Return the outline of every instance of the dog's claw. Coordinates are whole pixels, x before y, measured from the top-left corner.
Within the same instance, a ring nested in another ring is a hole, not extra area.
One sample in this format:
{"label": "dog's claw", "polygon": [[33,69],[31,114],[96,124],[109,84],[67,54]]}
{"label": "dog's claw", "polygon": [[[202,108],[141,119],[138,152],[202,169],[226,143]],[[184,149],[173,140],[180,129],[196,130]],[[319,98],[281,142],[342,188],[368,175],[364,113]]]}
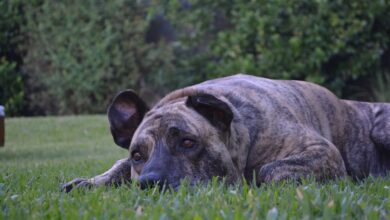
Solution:
{"label": "dog's claw", "polygon": [[88,179],[81,178],[77,178],[67,183],[62,185],[61,187],[61,191],[64,192],[68,193],[69,192],[75,188],[90,188],[92,186],[92,182],[91,184]]}

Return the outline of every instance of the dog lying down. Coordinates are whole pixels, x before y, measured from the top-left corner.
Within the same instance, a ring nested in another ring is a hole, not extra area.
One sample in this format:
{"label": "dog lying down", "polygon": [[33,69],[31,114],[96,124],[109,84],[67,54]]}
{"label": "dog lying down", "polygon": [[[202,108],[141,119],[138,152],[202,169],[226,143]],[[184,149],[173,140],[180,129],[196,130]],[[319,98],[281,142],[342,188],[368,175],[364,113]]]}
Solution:
{"label": "dog lying down", "polygon": [[341,177],[348,175],[356,179],[372,176],[384,176],[390,171],[390,103],[371,103],[341,100],[326,89],[311,83],[299,81],[274,80],[239,74],[238,75],[212,80],[174,91],[166,96],[150,110],[142,99],[130,90],[123,91],[114,98],[108,110],[111,133],[116,144],[129,150],[129,157],[116,162],[113,167],[104,173],[89,179],[76,179],[62,186],[63,190],[67,192],[78,187],[89,187],[95,185],[118,185],[124,181],[139,180],[141,189],[161,183],[174,188],[179,186],[182,179],[187,178],[191,183],[206,182],[213,177],[222,177],[228,183],[238,182],[244,177],[247,181],[258,184],[289,179],[296,180],[310,176],[319,181]]}

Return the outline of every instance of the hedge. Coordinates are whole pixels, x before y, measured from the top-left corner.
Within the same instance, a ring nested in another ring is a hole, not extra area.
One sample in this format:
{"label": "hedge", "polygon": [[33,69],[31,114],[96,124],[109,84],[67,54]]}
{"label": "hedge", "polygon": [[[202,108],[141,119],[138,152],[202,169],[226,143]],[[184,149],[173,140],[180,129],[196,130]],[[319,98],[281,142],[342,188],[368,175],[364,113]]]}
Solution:
{"label": "hedge", "polygon": [[[274,0],[229,1],[193,0],[148,1],[116,0],[111,1],[91,0],[82,1],[70,0],[59,1],[41,0],[23,2],[7,0],[0,2],[1,14],[0,33],[16,33],[15,38],[5,38],[0,34],[0,46],[11,45],[6,52],[2,49],[0,55],[0,101],[4,102],[13,115],[28,114],[40,115],[55,114],[80,114],[103,113],[114,94],[122,89],[133,88],[152,103],[170,90],[212,78],[234,74],[240,72],[272,78],[307,80],[326,86],[342,98],[389,101],[390,73],[390,2],[381,0],[366,1],[324,0]],[[10,56],[10,51],[18,56]],[[164,32],[165,36],[155,35]]]}
{"label": "hedge", "polygon": [[[172,3],[166,8],[171,16],[171,20],[176,21],[176,26],[183,30],[191,30],[192,34],[183,32],[182,39],[191,42],[194,48],[202,44],[202,49],[195,59],[203,62],[193,62],[193,68],[201,70],[206,78],[210,78],[228,75],[237,72],[243,72],[273,78],[306,80],[321,84],[329,88],[338,95],[345,98],[353,98],[374,99],[371,94],[360,94],[360,98],[353,95],[361,92],[372,93],[365,88],[355,89],[357,87],[367,86],[369,80],[373,81],[368,87],[375,83],[376,74],[384,73],[389,76],[390,64],[390,1],[375,0],[371,1],[317,0],[281,0],[269,1],[265,0],[243,1],[236,1],[235,5],[227,1],[197,0],[192,2],[191,8],[187,10],[178,10],[179,4]],[[207,68],[196,68],[196,63]],[[175,19],[177,16],[184,19]]]}

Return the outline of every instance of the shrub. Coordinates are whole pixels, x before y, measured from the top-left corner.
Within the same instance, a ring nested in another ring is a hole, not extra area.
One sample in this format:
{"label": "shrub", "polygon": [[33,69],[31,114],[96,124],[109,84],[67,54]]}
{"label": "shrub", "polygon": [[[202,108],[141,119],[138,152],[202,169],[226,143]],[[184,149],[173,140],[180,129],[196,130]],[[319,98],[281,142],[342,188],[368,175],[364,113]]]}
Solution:
{"label": "shrub", "polygon": [[[390,2],[378,0],[369,1],[293,0],[283,0],[230,1],[193,0],[149,1],[117,0],[110,1],[92,0],[81,1],[71,0],[60,1],[38,0],[28,1],[6,0],[0,2],[0,86],[0,102],[4,103],[11,114],[74,114],[103,113],[114,93],[126,88],[133,88],[151,102],[170,90],[209,79],[242,72],[272,78],[307,80],[324,85],[343,98],[370,100],[382,100],[387,95],[386,84],[381,82],[390,74]],[[155,35],[157,27],[170,36],[165,39]]]}
{"label": "shrub", "polygon": [[0,1],[0,71],[0,105],[4,105],[7,115],[16,115],[23,111],[24,103],[24,93],[22,75],[20,69],[22,61],[22,51],[19,50],[18,46],[23,39],[20,30],[23,20],[20,14],[21,4],[19,1],[12,1],[6,0],[4,1]]}
{"label": "shrub", "polygon": [[[188,64],[193,65],[189,70],[198,69],[207,78],[228,75],[239,72],[244,72],[273,78],[294,79],[299,79],[311,81],[324,85],[343,97],[350,97],[354,87],[367,83],[367,78],[373,78],[377,72],[382,72],[386,69],[390,69],[390,61],[386,55],[390,52],[390,2],[377,0],[371,1],[340,1],[284,0],[268,1],[264,0],[250,1],[236,1],[235,5],[227,1],[196,0],[191,2],[191,7],[184,10],[180,9],[181,5],[176,1],[168,3],[166,9],[169,13],[177,28],[183,30],[181,38],[183,42],[192,42],[193,46],[197,51],[197,55],[189,58]],[[183,19],[174,19],[178,17]]]}
{"label": "shrub", "polygon": [[127,0],[99,1],[90,0],[86,1],[69,0],[60,2],[47,0],[38,5],[27,5],[26,15],[28,23],[26,31],[29,35],[29,41],[26,48],[28,52],[25,58],[25,65],[29,78],[29,96],[31,108],[42,114],[75,114],[98,113],[104,112],[113,95],[119,91],[128,88],[132,88],[152,98],[158,85],[149,85],[152,76],[168,72],[172,69],[171,62],[172,56],[170,46],[163,42],[147,44],[144,39],[148,24],[147,8],[138,1]]}

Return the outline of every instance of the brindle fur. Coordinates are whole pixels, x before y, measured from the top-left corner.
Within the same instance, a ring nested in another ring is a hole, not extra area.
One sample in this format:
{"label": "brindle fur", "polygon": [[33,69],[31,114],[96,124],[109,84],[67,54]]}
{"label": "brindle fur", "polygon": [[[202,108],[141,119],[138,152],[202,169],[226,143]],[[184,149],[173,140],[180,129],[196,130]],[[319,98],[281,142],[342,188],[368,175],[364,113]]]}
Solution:
{"label": "brindle fur", "polygon": [[[296,81],[273,80],[240,74],[233,76],[212,80],[172,92],[165,97],[153,108],[145,114],[134,134],[130,133],[128,141],[132,138],[129,149],[130,157],[117,162],[108,172],[90,179],[77,179],[63,186],[67,192],[74,186],[83,186],[109,184],[119,184],[124,180],[139,179],[143,182],[158,181],[177,187],[185,176],[193,183],[208,180],[213,176],[224,177],[230,183],[239,182],[243,176],[250,183],[254,178],[257,184],[288,179],[298,180],[304,177],[312,176],[319,181],[348,175],[357,179],[371,176],[384,176],[390,171],[390,104],[382,103],[370,103],[341,100],[324,88],[308,82]],[[208,112],[203,112],[188,103],[190,97],[196,97],[209,94],[226,106],[233,115],[225,131],[217,125],[224,125],[212,116],[207,117]],[[196,149],[187,151],[176,147],[181,137],[189,137],[197,141]],[[138,151],[145,155],[144,161],[138,164],[131,161],[132,151]]]}

